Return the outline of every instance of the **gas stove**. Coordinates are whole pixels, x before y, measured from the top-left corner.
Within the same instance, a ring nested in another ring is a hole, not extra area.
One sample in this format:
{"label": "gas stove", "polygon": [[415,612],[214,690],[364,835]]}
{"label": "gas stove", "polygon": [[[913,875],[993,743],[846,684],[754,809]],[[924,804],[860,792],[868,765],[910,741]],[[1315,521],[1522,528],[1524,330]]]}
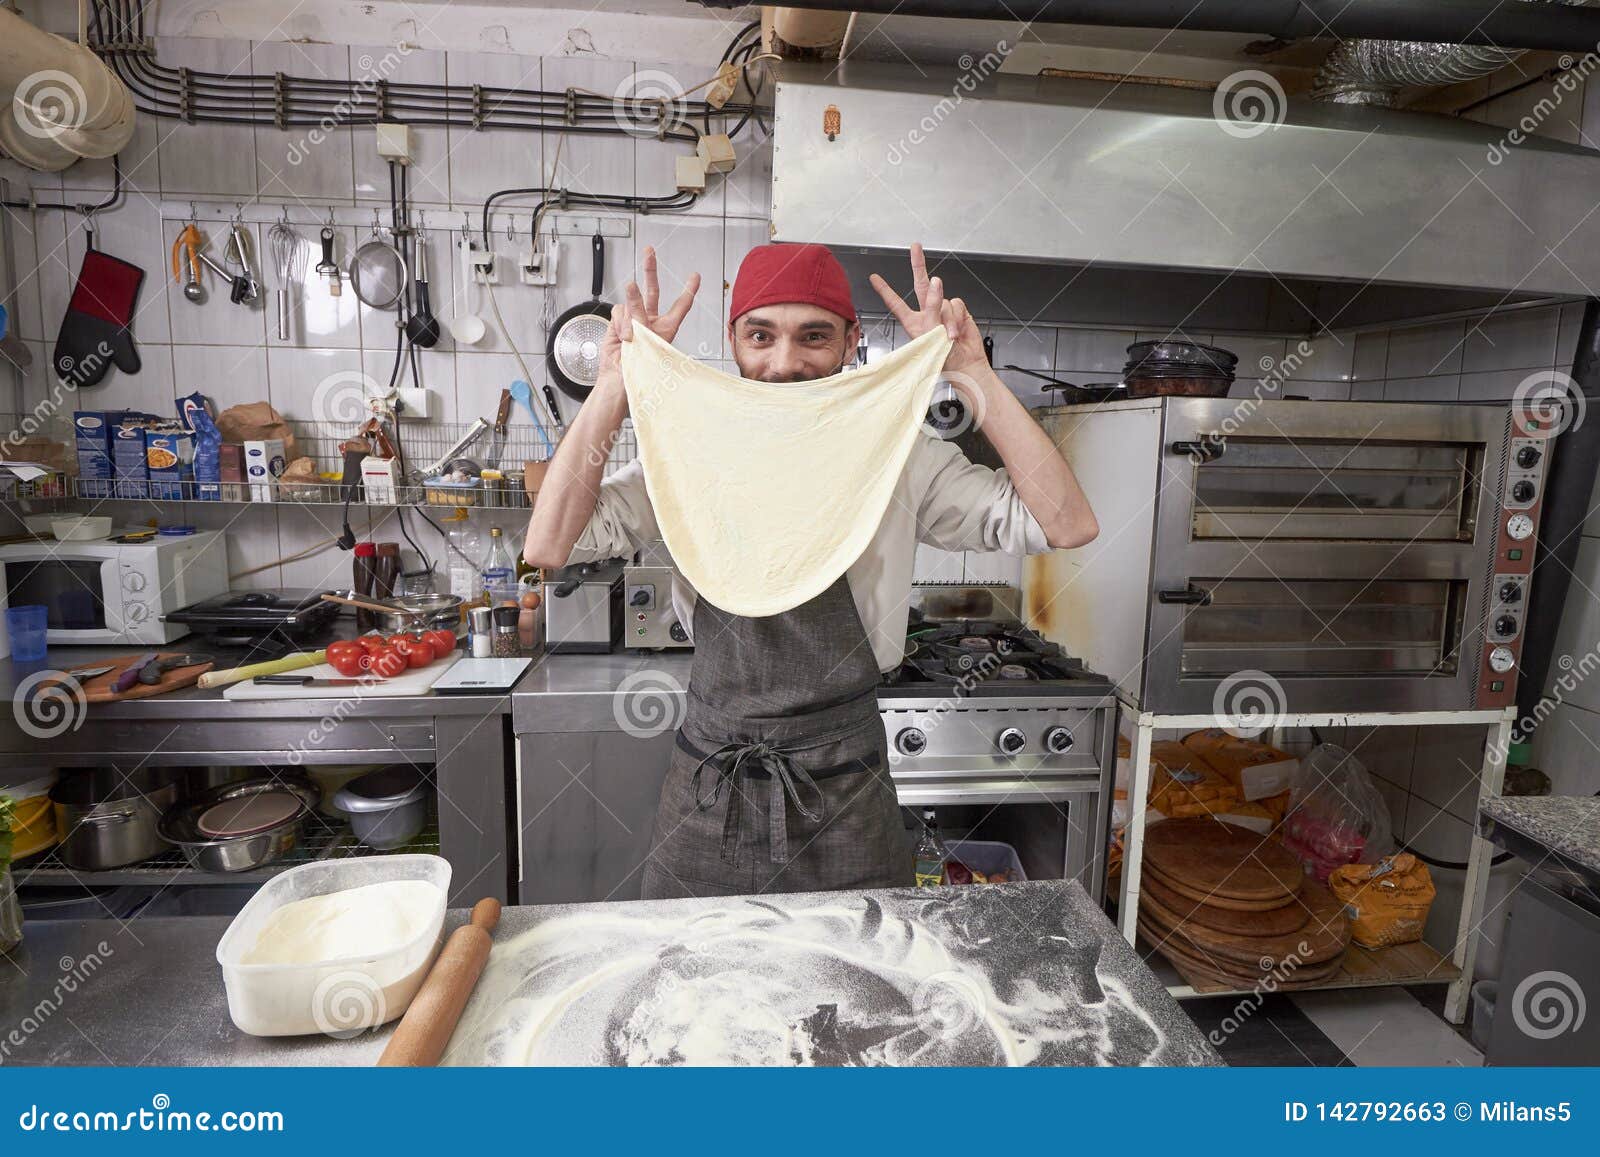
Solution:
{"label": "gas stove", "polygon": [[908,630],[906,656],[900,666],[884,676],[880,699],[889,691],[897,697],[928,693],[940,698],[950,694],[976,697],[1017,696],[1102,695],[1113,690],[1109,680],[1087,670],[1080,661],[1064,654],[1059,646],[1017,623],[986,620],[958,620],[942,622],[914,622]]}
{"label": "gas stove", "polygon": [[902,665],[884,676],[876,694],[888,741],[891,773],[901,805],[963,810],[994,819],[1009,817],[1004,836],[1037,871],[1040,841],[1051,847],[1052,874],[1081,880],[1094,897],[1103,894],[1103,855],[1113,781],[1117,704],[1112,683],[1014,619],[927,618],[914,612]]}

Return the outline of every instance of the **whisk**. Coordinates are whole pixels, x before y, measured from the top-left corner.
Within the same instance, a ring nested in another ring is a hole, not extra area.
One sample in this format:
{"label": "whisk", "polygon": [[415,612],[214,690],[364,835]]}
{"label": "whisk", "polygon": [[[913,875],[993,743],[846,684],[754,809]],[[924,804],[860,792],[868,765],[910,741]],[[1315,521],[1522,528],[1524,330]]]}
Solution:
{"label": "whisk", "polygon": [[269,233],[269,241],[279,280],[276,292],[278,315],[278,339],[286,342],[290,337],[290,323],[291,287],[298,285],[303,278],[308,258],[309,247],[290,223],[285,219],[275,223]]}

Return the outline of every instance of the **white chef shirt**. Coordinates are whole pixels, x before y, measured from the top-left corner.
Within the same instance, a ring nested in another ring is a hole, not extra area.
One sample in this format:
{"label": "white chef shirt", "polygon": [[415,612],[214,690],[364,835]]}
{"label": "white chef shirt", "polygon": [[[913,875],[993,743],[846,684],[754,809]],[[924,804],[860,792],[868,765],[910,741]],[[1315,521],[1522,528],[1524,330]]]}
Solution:
{"label": "white chef shirt", "polygon": [[[972,463],[957,446],[923,432],[919,433],[878,529],[861,555],[847,570],[849,587],[880,670],[890,671],[903,661],[916,547],[920,542],[947,551],[1001,551],[1019,555],[1047,553],[1051,549],[1042,526],[1024,504],[1006,472]],[[646,489],[641,462],[634,460],[603,480],[594,514],[570,552],[569,564],[630,555],[662,537]],[[679,620],[691,633],[696,593],[675,569],[672,599]]]}

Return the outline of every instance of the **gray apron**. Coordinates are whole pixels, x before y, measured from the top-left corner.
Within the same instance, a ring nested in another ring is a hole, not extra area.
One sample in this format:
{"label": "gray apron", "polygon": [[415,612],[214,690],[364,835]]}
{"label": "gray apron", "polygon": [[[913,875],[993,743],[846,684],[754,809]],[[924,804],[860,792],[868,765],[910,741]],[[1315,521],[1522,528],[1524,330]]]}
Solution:
{"label": "gray apron", "polygon": [[699,598],[694,614],[695,650],[684,721],[677,735],[657,812],[641,890],[645,899],[912,886],[911,853],[888,768],[887,741],[875,698],[880,675],[844,576],[825,592],[791,611],[758,619],[730,615]]}

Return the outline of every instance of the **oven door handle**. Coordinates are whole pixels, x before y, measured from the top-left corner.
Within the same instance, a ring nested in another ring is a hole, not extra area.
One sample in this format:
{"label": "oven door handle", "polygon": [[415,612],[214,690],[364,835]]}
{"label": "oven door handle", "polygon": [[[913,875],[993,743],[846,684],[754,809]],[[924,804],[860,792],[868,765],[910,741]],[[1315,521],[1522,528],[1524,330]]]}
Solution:
{"label": "oven door handle", "polygon": [[1209,462],[1217,460],[1224,454],[1226,446],[1225,437],[1207,435],[1198,440],[1191,441],[1187,440],[1174,441],[1169,448],[1171,453],[1193,458],[1200,462]]}
{"label": "oven door handle", "polygon": [[1182,589],[1172,590],[1157,590],[1156,595],[1158,602],[1165,604],[1182,604],[1196,606],[1208,606],[1212,600],[1211,591],[1191,586]]}

